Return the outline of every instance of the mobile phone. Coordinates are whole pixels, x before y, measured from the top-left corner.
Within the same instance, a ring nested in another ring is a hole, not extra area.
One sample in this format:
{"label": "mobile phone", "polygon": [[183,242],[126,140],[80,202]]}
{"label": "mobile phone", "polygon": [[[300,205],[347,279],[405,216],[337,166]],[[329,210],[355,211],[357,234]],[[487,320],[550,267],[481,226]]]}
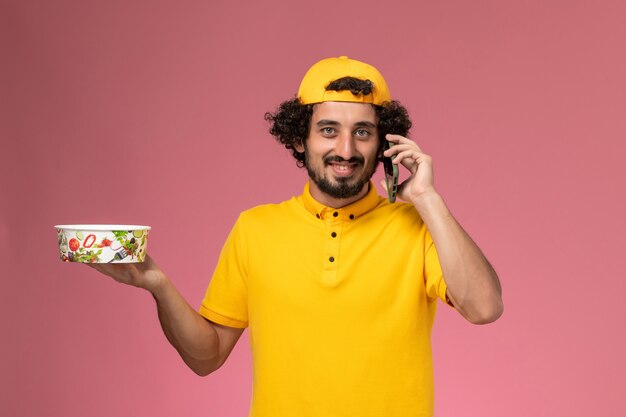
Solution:
{"label": "mobile phone", "polygon": [[[383,157],[383,163],[385,174],[386,185],[388,194],[388,198],[391,204],[395,202],[397,193],[399,172],[398,165],[392,163],[392,159],[389,157]],[[385,141],[385,145],[384,146],[385,150],[389,149],[392,145],[389,141]]]}

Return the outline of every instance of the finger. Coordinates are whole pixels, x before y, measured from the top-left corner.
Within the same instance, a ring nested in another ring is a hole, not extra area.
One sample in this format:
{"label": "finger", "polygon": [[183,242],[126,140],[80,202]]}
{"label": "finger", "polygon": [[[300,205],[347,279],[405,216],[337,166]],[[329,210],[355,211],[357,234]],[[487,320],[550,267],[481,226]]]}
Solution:
{"label": "finger", "polygon": [[414,170],[420,163],[420,162],[425,160],[425,155],[418,152],[414,150],[410,150],[401,152],[394,157],[392,162],[395,164],[401,164],[411,170]]}
{"label": "finger", "polygon": [[402,144],[404,145],[397,144],[384,151],[384,156],[388,157],[392,157],[400,152],[412,150],[413,151],[419,152],[419,149],[413,144]]}
{"label": "finger", "polygon": [[421,153],[421,150],[417,144],[416,142],[409,138],[400,135],[394,134],[386,134],[386,140],[387,140],[392,143],[396,146],[399,144],[409,144],[414,145]]}
{"label": "finger", "polygon": [[[398,199],[403,199],[404,201],[403,195],[404,197],[404,191],[407,185],[407,181],[404,181],[404,182],[398,185],[397,196]],[[407,201],[406,199],[405,201]]]}
{"label": "finger", "polygon": [[383,155],[389,157],[393,157],[398,154],[402,152],[408,152],[406,151],[414,152],[420,154],[424,153],[415,142],[407,142],[409,143],[396,144],[392,146],[388,149],[383,152]]}
{"label": "finger", "polygon": [[396,153],[395,158],[393,158],[393,163],[398,163],[400,160],[408,158],[408,159],[417,160],[426,155],[414,149],[407,149]]}
{"label": "finger", "polygon": [[100,272],[102,272],[102,268],[101,268],[100,264],[94,263],[84,263],[84,265],[88,266],[88,267],[96,270]]}
{"label": "finger", "polygon": [[418,160],[431,159],[430,155],[428,155],[420,150],[416,147],[403,147],[397,146],[398,149],[396,151],[394,160],[400,157],[409,157]]}
{"label": "finger", "polygon": [[409,139],[401,135],[395,134],[386,134],[385,137],[387,141],[394,143],[399,143],[403,140],[407,140]]}
{"label": "finger", "polygon": [[[403,183],[399,185],[398,188],[396,196],[396,201],[408,201],[401,197],[400,192],[401,188],[403,188],[404,183]],[[380,183],[385,192],[388,192],[387,185],[385,180],[381,180]]]}

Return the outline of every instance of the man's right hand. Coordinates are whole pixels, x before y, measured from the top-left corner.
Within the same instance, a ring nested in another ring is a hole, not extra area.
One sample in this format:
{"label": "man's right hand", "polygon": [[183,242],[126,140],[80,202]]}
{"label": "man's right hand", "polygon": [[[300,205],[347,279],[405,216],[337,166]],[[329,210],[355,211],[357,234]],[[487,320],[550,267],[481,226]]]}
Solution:
{"label": "man's right hand", "polygon": [[86,264],[94,269],[108,276],[121,283],[145,289],[154,294],[164,285],[167,279],[165,275],[159,268],[150,256],[147,255],[143,263],[98,263]]}

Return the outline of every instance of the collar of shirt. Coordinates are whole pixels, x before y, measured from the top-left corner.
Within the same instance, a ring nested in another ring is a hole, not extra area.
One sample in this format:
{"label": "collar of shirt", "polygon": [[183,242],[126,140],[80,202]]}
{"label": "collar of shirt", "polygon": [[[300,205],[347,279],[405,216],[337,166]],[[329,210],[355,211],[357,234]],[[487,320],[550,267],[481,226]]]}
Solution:
{"label": "collar of shirt", "polygon": [[368,193],[361,199],[349,205],[339,208],[328,207],[322,204],[313,198],[310,192],[310,184],[307,180],[302,196],[302,200],[305,207],[310,213],[320,219],[324,219],[329,217],[340,219],[353,220],[374,209],[379,203],[381,198],[377,193],[373,183],[370,180]]}

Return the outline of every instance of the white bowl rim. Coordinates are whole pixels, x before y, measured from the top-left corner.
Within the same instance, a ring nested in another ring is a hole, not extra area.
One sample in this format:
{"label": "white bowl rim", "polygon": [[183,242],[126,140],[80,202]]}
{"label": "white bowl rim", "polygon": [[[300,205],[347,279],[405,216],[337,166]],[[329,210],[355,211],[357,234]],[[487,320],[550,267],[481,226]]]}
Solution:
{"label": "white bowl rim", "polygon": [[136,225],[121,225],[99,224],[78,224],[74,225],[55,225],[54,228],[64,230],[91,231],[97,231],[101,232],[112,231],[122,231],[145,230],[149,230],[152,228],[150,226]]}

